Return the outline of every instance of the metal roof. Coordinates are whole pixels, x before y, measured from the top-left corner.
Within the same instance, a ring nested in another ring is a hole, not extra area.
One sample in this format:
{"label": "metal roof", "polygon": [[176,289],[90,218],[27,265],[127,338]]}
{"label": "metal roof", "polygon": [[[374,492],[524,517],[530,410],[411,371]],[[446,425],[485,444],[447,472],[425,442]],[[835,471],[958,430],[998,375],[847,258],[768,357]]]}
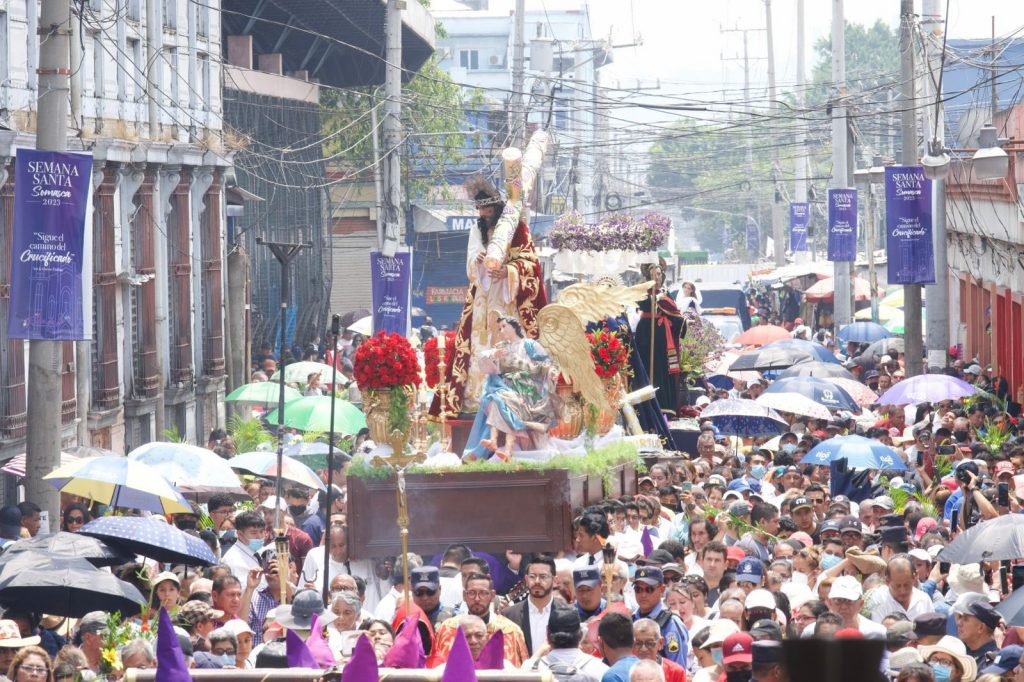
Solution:
{"label": "metal roof", "polygon": [[[222,25],[224,38],[233,35],[252,35],[255,55],[282,53],[284,73],[307,70],[311,79],[334,87],[352,87],[383,84],[385,45],[384,21],[386,9],[384,0],[222,0]],[[417,0],[407,0],[403,11],[402,66],[409,74],[419,69],[433,53],[435,40],[434,19]]]}

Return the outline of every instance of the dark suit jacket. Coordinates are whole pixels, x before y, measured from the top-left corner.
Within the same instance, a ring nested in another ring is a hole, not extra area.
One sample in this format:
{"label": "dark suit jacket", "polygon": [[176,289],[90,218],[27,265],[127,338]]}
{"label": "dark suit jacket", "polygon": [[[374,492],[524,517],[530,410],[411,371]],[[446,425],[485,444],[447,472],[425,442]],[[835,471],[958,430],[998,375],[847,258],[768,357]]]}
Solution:
{"label": "dark suit jacket", "polygon": [[[521,601],[506,608],[500,614],[517,624],[523,632],[526,646],[529,653],[532,656],[536,650],[543,646],[544,642],[539,642],[535,643],[531,641],[531,630],[529,622],[529,597]],[[559,609],[565,609],[574,610],[574,607],[568,607],[557,599],[552,602],[552,610]]]}

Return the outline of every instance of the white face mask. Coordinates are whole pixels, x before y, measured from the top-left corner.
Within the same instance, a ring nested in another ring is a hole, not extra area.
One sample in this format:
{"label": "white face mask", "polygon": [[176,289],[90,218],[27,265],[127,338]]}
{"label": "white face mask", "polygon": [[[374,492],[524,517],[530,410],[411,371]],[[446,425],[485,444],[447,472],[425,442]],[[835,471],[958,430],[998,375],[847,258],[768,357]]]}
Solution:
{"label": "white face mask", "polygon": [[808,578],[807,574],[798,571],[794,571],[789,582],[797,585],[804,586],[808,586]]}

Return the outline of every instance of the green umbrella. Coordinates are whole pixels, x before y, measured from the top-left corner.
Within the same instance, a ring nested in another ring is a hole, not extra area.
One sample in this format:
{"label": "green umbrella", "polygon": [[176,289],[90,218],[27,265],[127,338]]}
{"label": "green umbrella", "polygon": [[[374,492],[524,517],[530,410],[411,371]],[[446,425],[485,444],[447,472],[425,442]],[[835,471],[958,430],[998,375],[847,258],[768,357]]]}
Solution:
{"label": "green umbrella", "polygon": [[[265,381],[241,385],[226,396],[225,400],[230,401],[268,405],[277,403],[279,399],[280,383]],[[302,397],[301,391],[285,385],[285,403],[290,402]]]}
{"label": "green umbrella", "polygon": [[[330,431],[331,396],[308,396],[296,400],[287,404],[284,422],[286,426],[302,431],[323,433]],[[365,415],[354,405],[346,400],[334,398],[335,408],[335,433],[355,434],[367,425]],[[277,411],[275,410],[266,416],[267,423],[274,425],[278,423]]]}
{"label": "green umbrella", "polygon": [[[903,311],[901,310],[893,317],[882,325],[893,334],[901,336],[905,334],[905,319]],[[926,319],[926,315],[923,309],[921,313],[922,325],[922,330]]]}
{"label": "green umbrella", "polygon": [[[285,383],[298,383],[303,385],[307,384],[308,378],[310,374],[319,373],[321,376],[321,384],[327,384],[331,383],[333,372],[331,366],[323,363],[312,361],[301,361],[289,363],[285,369]],[[280,373],[280,369],[270,377],[270,382],[275,382],[279,381]],[[340,380],[343,378],[339,367],[338,375]]]}

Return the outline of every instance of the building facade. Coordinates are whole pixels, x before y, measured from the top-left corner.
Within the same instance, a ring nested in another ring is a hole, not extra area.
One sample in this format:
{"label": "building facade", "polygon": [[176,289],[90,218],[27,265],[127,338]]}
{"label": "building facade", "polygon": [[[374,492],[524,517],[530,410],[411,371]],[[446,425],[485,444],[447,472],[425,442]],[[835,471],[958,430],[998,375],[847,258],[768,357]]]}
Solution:
{"label": "building facade", "polygon": [[[86,0],[75,20],[69,148],[93,155],[93,210],[86,223],[93,229],[93,339],[86,343],[63,343],[63,417],[65,443],[90,444],[123,453],[171,430],[192,441],[205,437],[208,430],[223,423],[224,371],[223,231],[224,221],[223,178],[231,159],[222,142],[220,83],[220,32],[218,3],[194,3],[170,0],[160,3],[159,26],[147,27],[143,0]],[[6,337],[14,195],[14,160],[17,149],[34,147],[38,91],[38,0],[7,0],[0,9],[0,93],[0,205],[0,238],[7,247],[0,261],[0,460],[23,451],[26,421],[27,343]],[[144,71],[150,44],[158,68]]]}

